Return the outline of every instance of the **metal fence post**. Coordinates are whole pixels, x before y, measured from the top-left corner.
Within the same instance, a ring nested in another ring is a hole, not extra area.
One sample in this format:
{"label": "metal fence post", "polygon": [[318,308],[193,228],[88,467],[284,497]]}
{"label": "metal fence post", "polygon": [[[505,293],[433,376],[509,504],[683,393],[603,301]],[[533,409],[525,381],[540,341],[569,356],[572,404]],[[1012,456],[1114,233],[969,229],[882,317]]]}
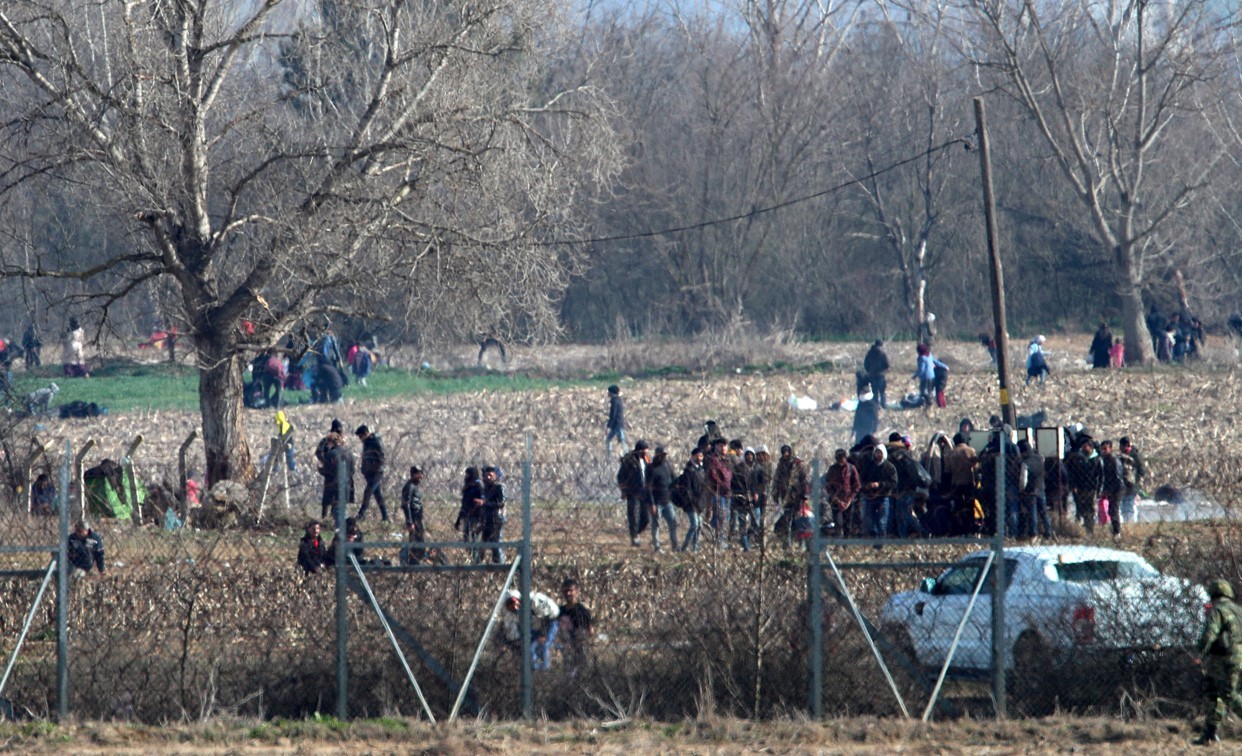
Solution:
{"label": "metal fence post", "polygon": [[811,539],[812,548],[808,557],[808,590],[807,601],[809,644],[808,707],[810,715],[817,720],[823,718],[823,668],[822,647],[823,643],[822,608],[822,574],[821,560],[822,542],[820,532],[822,502],[820,497],[819,474],[819,461],[817,457],[812,462],[812,476],[811,480],[813,508],[816,514]]}
{"label": "metal fence post", "polygon": [[70,470],[73,458],[71,442],[66,441],[65,459],[60,469],[60,483],[57,564],[56,646],[57,658],[57,716],[59,721],[63,722],[68,718],[69,696],[67,623],[68,625],[68,579],[69,573],[67,540],[69,528],[70,486]]}
{"label": "metal fence post", "polygon": [[181,515],[183,522],[189,523],[189,504],[187,487],[188,483],[188,478],[186,458],[189,447],[197,437],[197,430],[193,430],[187,437],[180,446],[178,450],[178,497],[181,504]]}
{"label": "metal fence post", "polygon": [[1005,663],[1005,651],[1006,647],[1004,606],[1005,596],[1005,578],[1004,543],[1008,510],[1008,503],[1006,498],[1005,481],[1007,451],[1006,444],[1009,440],[1003,429],[996,431],[998,453],[996,458],[995,531],[993,542],[994,559],[991,567],[992,581],[992,689],[996,718],[1005,719],[1007,710]]}
{"label": "metal fence post", "polygon": [[348,661],[347,652],[348,630],[347,597],[347,558],[351,552],[345,533],[345,516],[349,486],[349,470],[345,459],[340,459],[337,469],[337,498],[335,512],[335,540],[338,548],[334,555],[335,578],[336,662],[337,690],[337,719],[344,721],[348,718]]}
{"label": "metal fence post", "polygon": [[532,434],[527,433],[525,439],[525,451],[522,469],[523,473],[522,486],[522,512],[523,528],[521,552],[520,579],[520,588],[522,596],[520,610],[522,714],[525,719],[533,719],[533,693],[531,639],[531,593],[532,589],[531,544],[532,528],[531,505],[532,450],[533,446]]}

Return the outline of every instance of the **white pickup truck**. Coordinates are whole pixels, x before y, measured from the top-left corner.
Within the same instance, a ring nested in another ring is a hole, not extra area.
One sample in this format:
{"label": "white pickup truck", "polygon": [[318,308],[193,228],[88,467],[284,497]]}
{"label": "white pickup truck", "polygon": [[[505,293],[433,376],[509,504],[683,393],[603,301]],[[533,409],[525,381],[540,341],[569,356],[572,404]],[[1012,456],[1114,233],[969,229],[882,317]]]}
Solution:
{"label": "white pickup truck", "polygon": [[[1203,587],[1160,573],[1136,553],[1096,547],[1067,545],[1022,547],[1005,550],[1005,665],[1020,678],[1026,675],[1042,676],[1052,666],[1078,654],[1193,649],[1208,599]],[[936,578],[925,578],[917,590],[893,595],[881,611],[881,623],[895,644],[905,647],[923,665],[942,667],[979,579],[985,580],[951,659],[950,670],[978,673],[992,669],[992,576],[983,574],[989,551],[970,554]]]}

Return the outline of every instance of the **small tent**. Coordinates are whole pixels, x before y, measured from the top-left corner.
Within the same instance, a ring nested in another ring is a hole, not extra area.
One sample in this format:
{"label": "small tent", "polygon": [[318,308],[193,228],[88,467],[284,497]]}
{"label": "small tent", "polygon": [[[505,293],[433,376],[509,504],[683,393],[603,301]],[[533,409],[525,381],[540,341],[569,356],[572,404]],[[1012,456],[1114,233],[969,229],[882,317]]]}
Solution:
{"label": "small tent", "polygon": [[147,493],[145,487],[135,475],[126,475],[119,464],[109,459],[104,459],[97,465],[85,471],[83,475],[88,512],[93,517],[129,519],[133,516],[133,506],[141,507],[145,500]]}

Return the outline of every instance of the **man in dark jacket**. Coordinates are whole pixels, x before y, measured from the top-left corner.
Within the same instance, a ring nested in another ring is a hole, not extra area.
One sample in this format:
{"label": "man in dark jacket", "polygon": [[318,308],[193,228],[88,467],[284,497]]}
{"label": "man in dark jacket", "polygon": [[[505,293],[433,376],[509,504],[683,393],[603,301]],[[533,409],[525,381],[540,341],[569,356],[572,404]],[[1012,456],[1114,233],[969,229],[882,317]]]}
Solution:
{"label": "man in dark jacket", "polygon": [[889,527],[891,496],[897,485],[897,469],[887,458],[887,449],[883,444],[876,444],[870,454],[862,457],[862,464],[859,471],[862,484],[864,526],[872,538],[882,538],[887,536]]}
{"label": "man in dark jacket", "polygon": [[1119,455],[1115,453],[1111,439],[1100,442],[1100,457],[1102,473],[1101,478],[1101,496],[1108,500],[1108,510],[1110,523],[1113,535],[1115,539],[1120,537],[1121,529],[1121,500],[1125,486],[1125,475],[1122,462]]}
{"label": "man in dark jacket", "polygon": [[[501,541],[503,537],[503,527],[506,521],[504,513],[505,495],[503,485],[500,481],[497,468],[493,466],[482,467],[483,485],[482,526],[481,542],[494,543]],[[498,564],[503,563],[503,550],[499,547],[495,547],[490,550],[493,561]],[[484,554],[476,551],[476,562],[481,562]]]}
{"label": "man in dark jacket", "polygon": [[930,478],[920,463],[913,456],[898,436],[897,443],[889,448],[889,460],[897,472],[897,483],[893,493],[893,522],[898,538],[918,537],[924,535],[924,529],[915,514],[915,502],[925,503],[929,494]]}
{"label": "man in dark jacket", "polygon": [[672,489],[675,476],[663,446],[656,446],[654,457],[648,468],[647,482],[648,488],[648,500],[650,504],[650,519],[653,550],[658,553],[662,551],[659,539],[659,520],[663,518],[668,528],[670,547],[672,551],[678,551],[677,525],[672,502]]}
{"label": "man in dark jacket", "polygon": [[1025,532],[1021,534],[1029,538],[1042,537],[1051,539],[1053,535],[1046,494],[1046,466],[1042,455],[1024,438],[1019,441],[1018,446],[1024,466],[1027,472],[1027,481],[1022,493],[1022,504],[1023,518],[1026,525]]}
{"label": "man in dark jacket", "polygon": [[323,493],[321,501],[321,518],[327,517],[330,511],[334,522],[336,521],[336,508],[340,501],[341,472],[344,470],[345,504],[353,503],[355,499],[354,474],[355,470],[355,460],[353,454],[345,445],[344,439],[340,434],[330,433],[327,442],[323,463],[318,471],[323,478]]}
{"label": "man in dark jacket", "polygon": [[613,439],[617,440],[623,447],[626,443],[625,432],[624,407],[618,386],[611,384],[608,388],[609,400],[609,409],[606,427],[606,453],[611,456]]}
{"label": "man in dark jacket", "polygon": [[641,439],[636,442],[634,449],[623,457],[620,463],[616,478],[621,495],[626,504],[627,523],[632,546],[639,546],[639,535],[648,527],[650,503],[647,479],[649,461],[647,455],[648,443]]}
{"label": "man in dark jacket", "polygon": [[864,357],[863,366],[875,398],[882,408],[886,406],[886,373],[890,366],[888,357],[883,349],[883,340],[877,339]]}
{"label": "man in dark jacket", "polygon": [[675,485],[673,500],[687,513],[689,520],[686,536],[682,546],[682,551],[698,552],[702,521],[702,515],[705,510],[707,497],[705,473],[703,466],[703,450],[697,447],[691,451],[690,458],[683,471],[683,487],[679,490]]}
{"label": "man in dark jacket", "polygon": [[1096,506],[1102,489],[1103,465],[1091,439],[1082,439],[1076,451],[1072,452],[1066,460],[1067,475],[1070,489],[1075,501],[1077,518],[1088,533],[1093,533],[1097,517]]}
{"label": "man in dark jacket", "polygon": [[321,524],[317,521],[309,521],[305,528],[305,533],[300,542],[297,558],[297,565],[303,569],[306,574],[317,574],[328,562],[328,555],[326,546],[323,541],[321,534]]}
{"label": "man in dark jacket", "polygon": [[97,568],[101,576],[105,571],[105,555],[103,542],[101,536],[88,527],[84,521],[77,521],[67,539],[68,562],[75,570],[81,570],[89,574],[92,568]]}
{"label": "man in dark jacket", "polygon": [[374,497],[381,514],[381,521],[389,521],[382,488],[386,459],[386,451],[378,434],[371,432],[365,424],[356,429],[355,435],[362,441],[361,463],[360,468],[365,481],[364,491],[361,505],[356,518],[363,521],[372,496]]}
{"label": "man in dark jacket", "polygon": [[742,549],[748,551],[751,526],[751,513],[749,485],[751,465],[745,461],[743,444],[740,439],[733,439],[728,445],[727,460],[731,463],[732,471],[730,488],[731,492],[731,514],[729,528],[729,537],[732,538],[734,531],[738,532]]}

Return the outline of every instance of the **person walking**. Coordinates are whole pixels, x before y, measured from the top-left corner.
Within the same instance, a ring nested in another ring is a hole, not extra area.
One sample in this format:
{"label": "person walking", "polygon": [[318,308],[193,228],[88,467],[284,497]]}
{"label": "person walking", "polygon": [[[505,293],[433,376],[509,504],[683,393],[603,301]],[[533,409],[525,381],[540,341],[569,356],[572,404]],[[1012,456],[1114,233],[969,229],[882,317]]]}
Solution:
{"label": "person walking", "polygon": [[620,388],[616,385],[610,385],[608,389],[609,399],[609,407],[606,428],[606,452],[610,457],[612,453],[612,443],[615,438],[624,449],[626,442],[624,412],[624,404],[620,394]]}
{"label": "person walking", "polygon": [[389,518],[382,489],[386,460],[386,451],[378,434],[374,433],[365,425],[360,425],[355,432],[362,444],[361,461],[360,468],[365,481],[365,486],[361,505],[357,515],[358,520],[364,520],[371,498],[374,497],[380,511],[382,521],[387,522]]}
{"label": "person walking", "polygon": [[622,458],[617,472],[616,481],[625,504],[628,530],[632,546],[639,546],[639,536],[649,525],[649,494],[647,481],[649,462],[647,455],[649,446],[645,440],[640,439],[636,443],[634,449]]}
{"label": "person walking", "polygon": [[1242,718],[1242,698],[1238,694],[1239,672],[1242,667],[1242,613],[1234,602],[1234,592],[1228,580],[1218,579],[1210,585],[1208,591],[1211,602],[1199,641],[1198,648],[1204,680],[1204,693],[1207,709],[1202,734],[1193,742],[1198,745],[1211,745],[1219,742],[1218,727],[1230,710]]}

